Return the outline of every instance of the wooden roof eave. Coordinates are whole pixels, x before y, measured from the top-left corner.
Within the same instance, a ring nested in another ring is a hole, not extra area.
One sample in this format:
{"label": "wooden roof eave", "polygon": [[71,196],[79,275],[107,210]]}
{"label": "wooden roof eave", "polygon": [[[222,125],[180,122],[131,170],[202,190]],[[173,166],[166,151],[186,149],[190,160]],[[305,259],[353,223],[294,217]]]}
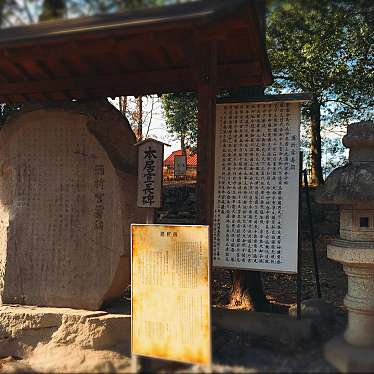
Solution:
{"label": "wooden roof eave", "polygon": [[[219,4],[215,6],[195,9],[194,3],[190,3],[123,12],[115,14],[86,17],[82,17],[75,19],[47,21],[31,25],[12,27],[0,30],[0,49],[18,47],[36,43],[41,44],[59,41],[64,41],[70,38],[95,38],[117,33],[131,35],[145,32],[164,31],[171,29],[178,29],[193,28],[196,26],[201,26],[216,22],[238,10],[238,6],[241,7],[248,5],[248,0],[231,0],[228,7],[226,0],[204,1],[202,4]],[[178,8],[178,12],[173,12],[174,8]]]}
{"label": "wooden roof eave", "polygon": [[[219,62],[217,88],[222,89],[271,83],[271,74],[264,48],[258,35],[263,33],[256,19],[254,4],[252,0],[212,0],[187,4],[144,11],[127,13],[125,19],[123,14],[47,23],[12,29],[18,31],[12,34],[11,29],[0,32],[0,67],[0,99],[7,101],[21,101],[65,99],[108,96],[158,94],[169,92],[192,91],[196,89],[195,73],[198,44],[216,40],[220,43],[234,43],[235,35],[248,34],[250,43],[253,47],[252,56],[246,56],[244,61],[230,55]],[[183,48],[184,63],[175,65],[175,61],[166,61],[169,66],[147,65],[139,68],[135,71],[129,71],[127,64],[123,69],[119,61],[112,62],[118,65],[119,72],[111,71],[107,62],[103,74],[96,60],[100,56],[110,60],[109,54],[115,59],[124,54],[135,53],[137,49],[147,61],[156,53],[156,57],[166,53],[166,59],[174,57],[175,47]],[[57,75],[47,65],[53,62],[53,68],[60,70]],[[154,45],[161,47],[165,50],[155,52]],[[84,67],[87,71],[82,74],[77,71]],[[159,12],[166,12],[161,21]],[[182,13],[187,9],[191,10],[189,14]],[[16,79],[8,76],[16,74]],[[68,67],[73,63],[79,65]],[[67,65],[66,58],[71,60]]]}

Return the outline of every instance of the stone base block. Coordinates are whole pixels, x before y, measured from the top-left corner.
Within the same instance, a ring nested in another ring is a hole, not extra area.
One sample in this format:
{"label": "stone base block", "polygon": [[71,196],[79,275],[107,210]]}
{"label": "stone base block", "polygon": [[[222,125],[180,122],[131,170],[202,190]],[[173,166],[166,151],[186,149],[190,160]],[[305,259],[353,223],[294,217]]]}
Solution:
{"label": "stone base block", "polygon": [[269,338],[271,340],[281,342],[286,342],[289,344],[298,344],[309,340],[313,338],[316,332],[311,319],[304,318],[299,321],[286,315],[267,313],[252,312],[241,310],[218,308],[214,308],[212,316],[213,324],[225,329],[241,333],[248,333],[256,336]]}
{"label": "stone base block", "polygon": [[[312,320],[314,325],[316,329],[319,333],[321,335],[326,327],[330,326],[335,323],[336,317],[335,307],[331,304],[326,302],[321,299],[316,298],[312,298],[301,302],[301,319],[308,319]],[[291,317],[297,319],[297,304],[293,304],[289,309],[288,314]]]}
{"label": "stone base block", "polygon": [[344,340],[343,336],[339,336],[327,343],[324,348],[324,353],[326,360],[341,372],[346,373],[374,373],[374,349],[364,348],[354,346],[348,343]]}
{"label": "stone base block", "polygon": [[[110,372],[114,368],[129,366],[131,327],[131,315],[119,314],[111,314],[101,311],[90,311],[70,309],[12,305],[1,305],[0,310],[0,357],[14,357],[22,359],[9,364],[9,371],[16,369],[43,372],[70,372],[93,371]],[[7,371],[6,365],[2,370]]]}

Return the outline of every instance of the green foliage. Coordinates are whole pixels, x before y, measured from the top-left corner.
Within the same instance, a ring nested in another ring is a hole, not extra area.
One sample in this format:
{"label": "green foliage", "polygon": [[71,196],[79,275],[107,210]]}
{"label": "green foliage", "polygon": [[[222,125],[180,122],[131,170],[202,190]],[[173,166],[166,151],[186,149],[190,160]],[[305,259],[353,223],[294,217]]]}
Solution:
{"label": "green foliage", "polygon": [[17,25],[34,23],[42,21],[66,17],[71,18],[89,15],[114,13],[114,12],[132,9],[153,7],[163,5],[185,2],[191,0],[26,0],[0,0],[0,27],[16,26]]}
{"label": "green foliage", "polygon": [[[373,99],[372,95],[374,78],[373,73],[373,4],[366,0],[342,0],[338,1],[324,0],[282,0],[269,3],[267,39],[269,57],[276,81],[270,90],[274,92],[310,92],[321,107],[323,127],[331,127],[357,119],[370,119],[373,115]],[[173,100],[172,107],[185,111],[184,106],[188,106],[185,96],[165,96],[164,105]],[[174,111],[168,111],[169,130],[177,135],[182,127],[181,118],[172,119]],[[306,116],[311,116],[311,106],[306,106],[303,111]],[[189,127],[189,134],[196,136],[196,132]],[[333,147],[326,147],[333,151]]]}
{"label": "green foliage", "polygon": [[324,160],[324,173],[325,177],[329,175],[334,169],[345,164],[348,161],[346,156],[347,152],[346,148],[342,145],[341,138],[336,138],[324,137],[322,146],[323,148]]}
{"label": "green foliage", "polygon": [[347,121],[351,116],[367,118],[371,114],[369,109],[373,104],[372,92],[374,75],[373,54],[374,33],[372,20],[374,8],[372,4],[367,8],[363,6],[367,2],[353,1],[309,0],[285,0],[272,3],[268,17],[268,25],[267,42],[269,56],[276,81],[274,88],[311,92],[318,102],[328,108],[330,116],[339,121],[343,118]]}
{"label": "green foliage", "polygon": [[177,93],[175,94],[169,94],[163,95],[161,99],[166,123],[169,132],[175,135],[179,138],[184,138],[187,146],[194,147],[196,146],[197,138],[197,129],[198,115],[196,94],[192,93]]}
{"label": "green foliage", "polygon": [[43,3],[42,8],[42,12],[38,19],[41,21],[45,21],[62,18],[65,16],[66,10],[66,4],[64,0],[44,0]]}
{"label": "green foliage", "polygon": [[0,27],[3,23],[4,14],[5,0],[0,0]]}
{"label": "green foliage", "polygon": [[[322,135],[355,120],[373,118],[373,102],[374,60],[373,54],[374,36],[373,23],[374,3],[366,0],[281,0],[271,2],[267,22],[268,27],[267,42],[269,56],[275,80],[272,91],[301,91],[310,92],[313,96],[313,103],[304,107],[304,114],[312,118],[310,135],[313,141],[308,143],[314,176],[323,175],[319,171],[322,154],[321,144],[317,141],[320,132],[319,125],[321,121]],[[341,159],[343,147],[338,148],[331,146],[331,139],[324,138],[322,142],[324,151],[331,153],[331,157],[324,157],[325,167],[331,167],[330,159]],[[317,183],[322,181],[318,178]]]}
{"label": "green foliage", "polygon": [[150,7],[154,6],[163,5],[164,0],[65,0],[68,6],[72,13],[76,15],[89,14],[101,14],[112,13],[117,11],[130,10]]}

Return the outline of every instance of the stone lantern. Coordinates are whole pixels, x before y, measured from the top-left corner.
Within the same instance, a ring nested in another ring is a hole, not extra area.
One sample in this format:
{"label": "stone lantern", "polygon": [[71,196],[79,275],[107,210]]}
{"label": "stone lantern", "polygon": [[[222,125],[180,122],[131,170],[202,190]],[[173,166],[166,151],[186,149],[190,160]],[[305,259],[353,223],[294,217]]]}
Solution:
{"label": "stone lantern", "polygon": [[342,372],[374,372],[374,122],[360,122],[349,125],[347,132],[343,139],[343,144],[350,149],[348,164],[333,171],[317,193],[317,200],[321,203],[340,205],[340,238],[327,246],[327,257],[343,264],[344,270],[348,277],[348,292],[343,302],[348,310],[348,326],[343,336],[335,338],[325,346],[325,357]]}

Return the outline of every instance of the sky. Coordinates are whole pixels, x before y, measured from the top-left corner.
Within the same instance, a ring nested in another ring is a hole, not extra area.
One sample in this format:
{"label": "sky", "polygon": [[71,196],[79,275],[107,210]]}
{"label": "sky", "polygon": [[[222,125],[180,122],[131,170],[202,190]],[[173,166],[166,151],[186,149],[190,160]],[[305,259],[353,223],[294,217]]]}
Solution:
{"label": "sky", "polygon": [[[169,145],[164,147],[164,154],[165,160],[172,152],[180,149],[180,141],[168,132],[163,115],[162,105],[160,100],[157,96],[143,97],[143,122],[144,120],[143,129],[144,138],[153,138],[163,142]],[[128,104],[130,111],[135,109],[135,97],[128,97]],[[118,110],[118,97],[114,100],[110,99],[109,100]],[[131,122],[130,118],[127,119]]]}

